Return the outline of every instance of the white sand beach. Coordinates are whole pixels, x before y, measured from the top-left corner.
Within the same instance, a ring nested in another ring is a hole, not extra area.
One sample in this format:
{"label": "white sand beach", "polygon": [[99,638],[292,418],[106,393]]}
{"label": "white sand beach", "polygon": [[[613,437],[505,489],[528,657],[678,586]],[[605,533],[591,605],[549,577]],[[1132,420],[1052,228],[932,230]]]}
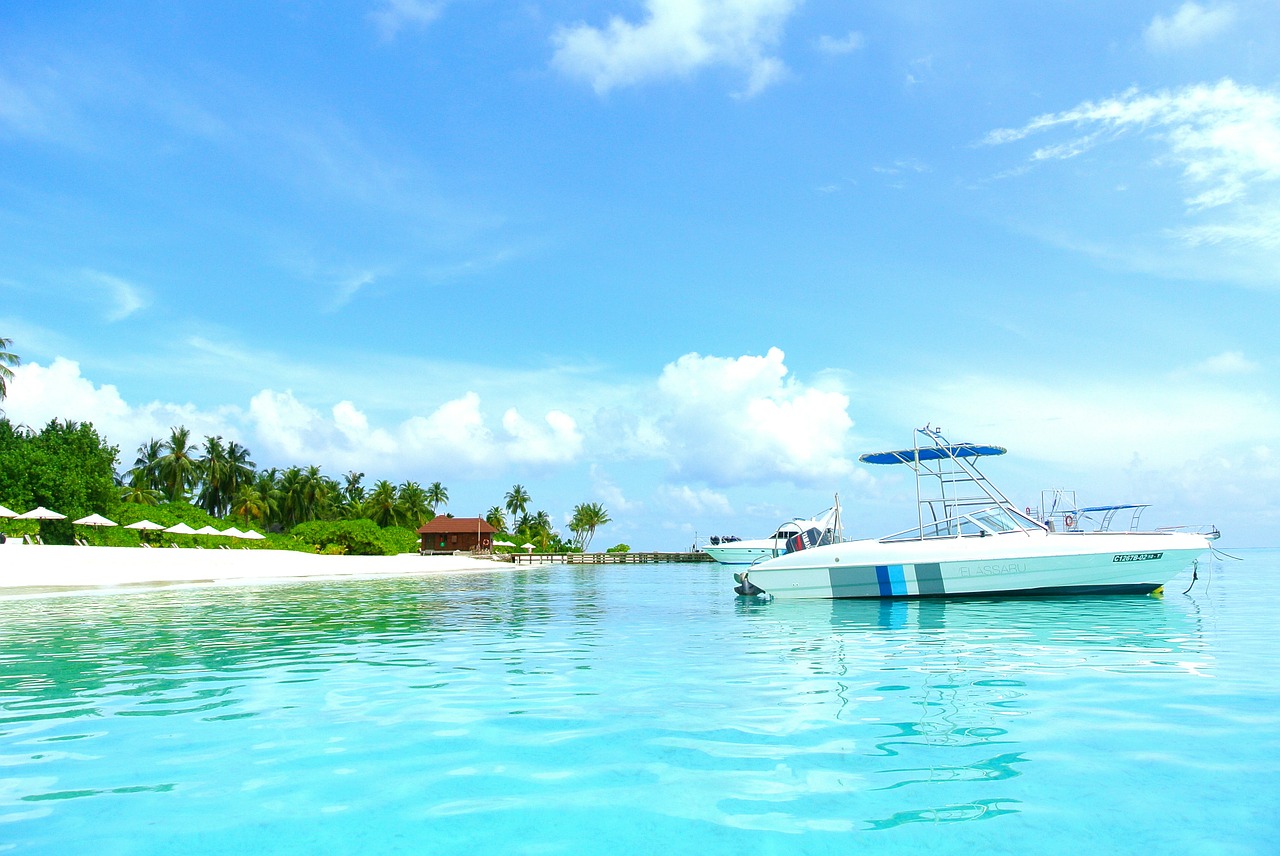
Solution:
{"label": "white sand beach", "polygon": [[113,547],[30,545],[11,539],[0,545],[0,597],[20,592],[80,590],[149,584],[223,584],[311,579],[337,579],[507,571],[516,567],[509,563],[463,555],[423,556],[408,554],[393,556],[332,556],[273,550]]}

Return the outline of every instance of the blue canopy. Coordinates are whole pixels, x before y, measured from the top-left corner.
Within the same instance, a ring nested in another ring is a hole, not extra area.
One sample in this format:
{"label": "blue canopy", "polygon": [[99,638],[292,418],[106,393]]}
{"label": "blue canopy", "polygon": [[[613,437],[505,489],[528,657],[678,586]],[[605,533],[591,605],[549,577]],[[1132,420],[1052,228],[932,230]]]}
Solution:
{"label": "blue canopy", "polygon": [[861,461],[874,464],[891,464],[941,460],[953,457],[961,458],[966,457],[992,456],[1005,454],[1007,450],[998,446],[967,443],[887,452],[865,454],[860,457]]}
{"label": "blue canopy", "polygon": [[1121,505],[1116,505],[1098,506],[1077,509],[1079,513],[1091,513],[1150,507],[1149,504],[1123,504]]}

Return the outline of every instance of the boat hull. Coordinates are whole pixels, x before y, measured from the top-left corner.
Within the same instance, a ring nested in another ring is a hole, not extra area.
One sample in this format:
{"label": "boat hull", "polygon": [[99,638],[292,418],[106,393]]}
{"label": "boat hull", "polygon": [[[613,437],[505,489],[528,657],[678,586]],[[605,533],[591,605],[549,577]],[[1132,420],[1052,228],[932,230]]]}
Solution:
{"label": "boat hull", "polygon": [[741,541],[718,545],[707,545],[701,549],[722,565],[750,565],[773,558],[783,553],[783,546],[780,540],[776,547],[771,539],[763,542],[747,542]]}
{"label": "boat hull", "polygon": [[758,563],[749,569],[750,583],[777,598],[889,598],[1068,595],[1110,593],[1150,593],[1190,566],[1210,546],[1204,537],[1189,534],[1079,533],[1020,533],[987,538],[966,538],[903,542],[855,541],[807,550]]}

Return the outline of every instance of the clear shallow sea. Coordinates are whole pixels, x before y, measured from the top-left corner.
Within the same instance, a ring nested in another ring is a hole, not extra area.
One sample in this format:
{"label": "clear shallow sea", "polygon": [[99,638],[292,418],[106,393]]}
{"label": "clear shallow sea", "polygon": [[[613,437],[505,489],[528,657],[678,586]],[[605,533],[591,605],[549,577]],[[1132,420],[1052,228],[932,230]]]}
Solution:
{"label": "clear shallow sea", "polygon": [[716,565],[561,567],[458,577],[188,589],[0,600],[0,851],[25,854],[600,853],[1011,853],[1263,854],[1280,852],[1280,550],[1245,550],[1244,561],[1212,563],[1188,596],[1189,571],[1164,596],[1017,601],[743,602],[733,597],[726,573]]}

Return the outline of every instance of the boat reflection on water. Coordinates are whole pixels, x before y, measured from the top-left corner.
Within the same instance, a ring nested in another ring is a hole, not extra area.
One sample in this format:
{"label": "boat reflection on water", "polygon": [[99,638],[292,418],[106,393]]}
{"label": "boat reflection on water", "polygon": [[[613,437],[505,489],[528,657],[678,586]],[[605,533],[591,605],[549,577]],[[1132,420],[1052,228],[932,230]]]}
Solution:
{"label": "boat reflection on water", "polygon": [[1204,674],[1213,664],[1187,602],[1170,603],[1150,596],[1113,596],[1087,599],[828,601],[743,601],[737,615],[753,625],[752,637],[776,639],[769,652],[802,673],[806,709],[795,717],[811,728],[840,730],[848,747],[839,763],[846,769],[853,828],[882,830],[914,823],[948,823],[991,819],[1021,813],[1024,802],[1043,803],[1043,793],[1086,773],[1074,767],[1114,738],[1115,729],[1134,729],[1159,718],[1149,695]]}

